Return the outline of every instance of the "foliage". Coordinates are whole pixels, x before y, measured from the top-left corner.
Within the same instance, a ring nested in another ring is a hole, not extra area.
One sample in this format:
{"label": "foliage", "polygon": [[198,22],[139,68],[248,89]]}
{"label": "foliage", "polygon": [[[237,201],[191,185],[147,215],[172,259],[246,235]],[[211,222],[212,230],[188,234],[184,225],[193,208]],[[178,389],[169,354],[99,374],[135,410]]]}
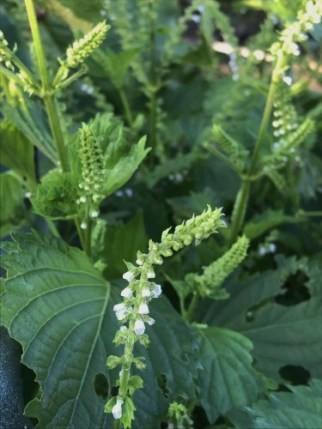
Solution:
{"label": "foliage", "polygon": [[36,392],[25,368],[21,377],[26,394],[25,413],[38,428],[112,428],[116,429],[187,428],[309,428],[321,427],[321,281],[322,245],[321,154],[321,74],[318,51],[322,44],[320,0],[227,2],[212,0],[184,2],[168,0],[113,0],[107,1],[43,0],[6,0],[1,6],[0,61],[1,105],[0,130],[1,169],[0,180],[1,200],[0,229],[2,245],[1,323],[22,347],[21,363],[35,373]]}

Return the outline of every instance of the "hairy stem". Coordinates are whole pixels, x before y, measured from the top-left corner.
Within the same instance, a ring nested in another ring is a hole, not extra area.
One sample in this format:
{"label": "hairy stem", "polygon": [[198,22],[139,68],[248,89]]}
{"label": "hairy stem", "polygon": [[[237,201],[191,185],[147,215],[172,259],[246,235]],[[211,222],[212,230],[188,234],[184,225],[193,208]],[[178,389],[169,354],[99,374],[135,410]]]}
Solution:
{"label": "hairy stem", "polygon": [[[263,115],[260,126],[259,131],[252,156],[248,172],[248,177],[254,176],[259,154],[265,139],[265,136],[270,119],[275,95],[280,76],[283,70],[285,59],[284,53],[281,51],[277,59],[275,67],[273,71],[271,81]],[[229,245],[231,245],[235,242],[244,222],[248,204],[250,192],[250,180],[244,178],[234,206],[231,232],[229,240]]]}

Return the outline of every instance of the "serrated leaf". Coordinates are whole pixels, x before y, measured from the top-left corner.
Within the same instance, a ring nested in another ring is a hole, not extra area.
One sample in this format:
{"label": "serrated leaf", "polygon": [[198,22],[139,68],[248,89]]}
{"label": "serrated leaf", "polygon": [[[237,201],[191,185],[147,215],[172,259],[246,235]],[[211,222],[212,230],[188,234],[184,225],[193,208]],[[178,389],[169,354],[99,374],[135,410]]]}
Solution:
{"label": "serrated leaf", "polygon": [[3,120],[0,124],[0,140],[1,162],[2,164],[11,169],[23,177],[34,179],[34,153],[33,146],[15,126],[14,124],[7,120]]}
{"label": "serrated leaf", "polygon": [[[33,235],[17,235],[13,243],[4,243],[5,254],[2,258],[2,262],[7,271],[6,289],[3,298],[2,323],[9,328],[10,333],[23,347],[23,363],[33,369],[41,389],[41,397],[32,401],[28,406],[29,413],[38,418],[40,428],[89,428],[100,427],[106,429],[112,428],[112,416],[104,414],[104,403],[95,392],[94,381],[97,374],[102,374],[109,378],[106,366],[106,357],[122,350],[115,350],[112,343],[118,324],[112,309],[114,304],[120,301],[120,291],[110,291],[110,286],[95,269],[84,253],[53,237]],[[165,397],[158,386],[157,378],[164,374],[172,396],[182,395],[186,392],[193,397],[194,385],[190,359],[186,355],[192,352],[192,332],[164,297],[151,306],[151,315],[157,321],[153,327],[148,327],[151,344],[148,349],[140,348],[135,354],[145,356],[147,368],[141,375],[145,386],[135,394],[134,400],[137,410],[135,428],[149,429],[165,417],[171,397]]]}
{"label": "serrated leaf", "polygon": [[203,367],[203,371],[201,371],[199,384],[200,388],[200,403],[204,407],[209,421],[213,423],[217,419],[219,414],[226,414],[230,409],[252,403],[258,396],[262,388],[262,382],[252,367],[252,357],[250,353],[253,344],[245,337],[236,332],[227,329],[211,327],[198,329],[201,341],[200,348],[200,362]]}
{"label": "serrated leaf", "polygon": [[115,117],[110,113],[106,113],[97,115],[94,120],[90,122],[91,129],[94,135],[98,140],[102,148],[104,156],[104,172],[105,178],[103,187],[101,191],[105,196],[108,196],[125,184],[132,176],[138,168],[141,163],[151,149],[145,147],[146,137],[142,137],[137,144],[130,143],[128,133],[124,128],[120,120]]}
{"label": "serrated leaf", "polygon": [[267,231],[280,225],[284,223],[293,223],[298,221],[293,217],[285,214],[281,211],[269,210],[259,215],[255,216],[247,222],[244,228],[244,234],[251,240],[257,238],[263,234]]}
{"label": "serrated leaf", "polygon": [[58,169],[54,169],[42,177],[41,183],[38,187],[36,196],[31,199],[33,205],[37,213],[52,219],[69,219],[75,217],[78,211],[77,203],[78,191],[78,183],[74,174],[69,172],[62,172]]}
{"label": "serrated leaf", "polygon": [[0,197],[1,201],[0,220],[0,237],[2,238],[12,232],[18,227],[20,226],[25,216],[25,208],[23,203],[24,193],[23,184],[20,178],[14,173],[9,171],[0,175]]}
{"label": "serrated leaf", "polygon": [[[234,277],[225,285],[232,298],[223,303],[213,303],[203,307],[203,313],[202,322],[222,326],[238,331],[250,339],[254,346],[253,354],[256,362],[256,368],[278,381],[282,381],[279,371],[284,365],[297,365],[302,366],[310,372],[312,376],[318,377],[322,376],[322,369],[320,363],[322,359],[322,351],[319,345],[322,334],[321,319],[322,315],[321,300],[322,290],[320,286],[321,269],[315,265],[309,265],[305,259],[299,260],[292,258],[280,260],[278,269],[274,271],[267,271],[241,282]],[[309,280],[306,284],[309,288],[311,295],[310,299],[295,305],[286,307],[275,302],[274,297],[285,292],[281,288],[285,280],[298,270],[303,271]]]}
{"label": "serrated leaf", "polygon": [[[313,379],[309,386],[288,386],[291,392],[278,392],[271,394],[267,400],[261,400],[257,402],[251,407],[246,409],[247,413],[251,417],[252,423],[252,428],[257,429],[299,429],[318,428],[322,427],[322,410],[321,406],[322,388],[322,380]],[[236,428],[249,429],[244,426],[237,424]]]}

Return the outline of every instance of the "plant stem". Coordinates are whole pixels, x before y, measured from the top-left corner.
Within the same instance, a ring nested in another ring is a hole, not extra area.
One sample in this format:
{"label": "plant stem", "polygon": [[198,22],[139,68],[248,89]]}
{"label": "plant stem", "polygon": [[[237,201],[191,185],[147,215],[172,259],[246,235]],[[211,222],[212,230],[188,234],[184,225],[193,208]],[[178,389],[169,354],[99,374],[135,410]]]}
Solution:
{"label": "plant stem", "polygon": [[128,98],[125,92],[123,87],[119,87],[118,89],[123,107],[126,119],[129,126],[131,127],[133,123],[133,117],[132,113],[128,100]]}
{"label": "plant stem", "polygon": [[[253,177],[260,151],[263,144],[266,132],[270,119],[275,95],[281,72],[283,71],[284,63],[285,59],[284,54],[281,50],[278,56],[275,67],[272,74],[272,77],[261,122],[257,138],[248,171],[248,177]],[[229,241],[229,245],[231,245],[235,242],[240,231],[243,225],[247,209],[249,198],[251,181],[247,178],[242,181],[242,184],[235,202],[235,205],[233,211],[233,217],[231,231]]]}
{"label": "plant stem", "polygon": [[185,313],[184,318],[187,322],[190,322],[191,321],[198,302],[199,300],[199,296],[198,294],[194,294],[189,305],[188,309]]}
{"label": "plant stem", "polygon": [[38,69],[42,85],[42,89],[41,94],[44,101],[52,134],[53,138],[55,142],[62,169],[64,171],[68,171],[68,160],[58,112],[57,104],[49,80],[47,70],[47,66],[37,20],[33,0],[25,0],[25,3],[34,44]]}
{"label": "plant stem", "polygon": [[64,142],[64,138],[61,127],[58,110],[57,103],[55,98],[52,94],[48,94],[43,97],[46,109],[51,130],[54,140],[56,144],[58,154],[62,170],[65,172],[69,170],[68,159]]}

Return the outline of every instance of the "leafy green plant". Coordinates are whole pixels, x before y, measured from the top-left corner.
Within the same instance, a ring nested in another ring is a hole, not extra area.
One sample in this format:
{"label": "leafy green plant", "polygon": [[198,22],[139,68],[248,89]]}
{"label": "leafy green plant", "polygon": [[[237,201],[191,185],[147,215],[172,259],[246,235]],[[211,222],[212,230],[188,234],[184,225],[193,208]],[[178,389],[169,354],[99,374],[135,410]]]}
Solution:
{"label": "leafy green plant", "polygon": [[[321,222],[321,151],[316,144],[321,133],[321,102],[309,84],[320,85],[315,48],[322,43],[320,27],[322,8],[321,1],[297,1],[289,9],[284,2],[239,2],[229,18],[225,2],[194,0],[183,7],[175,1],[128,0],[87,2],[66,0],[7,2],[0,9],[5,24],[0,36],[0,72],[2,109],[0,122],[1,174],[1,222],[3,282],[0,322],[22,346],[21,364],[33,371],[38,389],[32,390],[28,376],[22,376],[27,399],[25,413],[38,428],[220,428],[314,428],[322,425],[319,412],[321,383]],[[264,10],[265,20],[243,47],[231,21],[242,7]]]}

